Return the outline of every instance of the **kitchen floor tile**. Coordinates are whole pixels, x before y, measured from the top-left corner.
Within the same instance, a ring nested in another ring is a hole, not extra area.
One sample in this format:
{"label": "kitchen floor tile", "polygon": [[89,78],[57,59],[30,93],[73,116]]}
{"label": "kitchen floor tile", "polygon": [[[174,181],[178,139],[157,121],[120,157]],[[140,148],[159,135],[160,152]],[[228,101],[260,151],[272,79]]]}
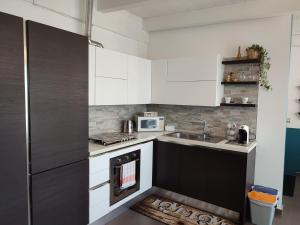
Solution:
{"label": "kitchen floor tile", "polygon": [[[273,225],[299,225],[300,217],[300,176],[298,176],[296,182],[295,192],[295,196],[293,198],[285,196],[283,200],[284,204],[284,208],[283,215],[277,215],[274,220]],[[131,210],[129,210],[124,213],[118,217],[106,224],[107,225],[125,225],[123,224],[130,225],[163,225],[163,224],[157,221],[138,213]],[[245,224],[248,225],[252,225],[249,223]]]}

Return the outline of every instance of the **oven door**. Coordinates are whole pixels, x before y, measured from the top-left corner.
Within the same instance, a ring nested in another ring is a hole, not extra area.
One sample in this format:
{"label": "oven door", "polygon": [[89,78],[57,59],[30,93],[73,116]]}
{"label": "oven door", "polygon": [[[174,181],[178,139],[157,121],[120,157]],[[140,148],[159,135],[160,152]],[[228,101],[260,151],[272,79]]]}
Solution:
{"label": "oven door", "polygon": [[[110,206],[120,201],[130,195],[134,193],[140,189],[140,150],[135,150],[137,151],[132,152],[119,156],[110,159]],[[124,165],[129,164],[127,163],[134,162],[135,164],[135,182],[134,184],[127,187],[126,188],[122,187],[122,178],[124,177],[123,172],[124,174]]]}

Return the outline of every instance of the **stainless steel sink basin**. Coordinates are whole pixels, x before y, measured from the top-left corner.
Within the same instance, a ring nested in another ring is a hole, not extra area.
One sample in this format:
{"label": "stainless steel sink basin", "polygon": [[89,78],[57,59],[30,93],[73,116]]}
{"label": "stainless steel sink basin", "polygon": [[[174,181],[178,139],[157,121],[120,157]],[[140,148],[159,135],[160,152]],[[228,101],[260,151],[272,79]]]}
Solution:
{"label": "stainless steel sink basin", "polygon": [[198,134],[183,132],[173,132],[175,133],[166,134],[165,136],[176,138],[186,139],[190,140],[194,140],[203,142],[214,143],[218,143],[223,140],[225,139],[221,137],[207,136]]}

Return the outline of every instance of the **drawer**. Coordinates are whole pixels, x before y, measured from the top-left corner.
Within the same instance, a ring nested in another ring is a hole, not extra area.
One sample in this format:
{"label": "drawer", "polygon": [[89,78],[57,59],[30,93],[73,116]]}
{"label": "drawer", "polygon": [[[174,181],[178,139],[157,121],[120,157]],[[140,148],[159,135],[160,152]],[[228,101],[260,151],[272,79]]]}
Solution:
{"label": "drawer", "polygon": [[90,158],[90,162],[89,167],[90,165],[89,178],[89,186],[90,188],[103,183],[109,180],[109,159],[108,154],[107,154],[96,157],[94,157]]}
{"label": "drawer", "polygon": [[91,190],[90,193],[90,201],[89,206],[90,204],[89,211],[89,223],[92,223],[98,219],[109,213],[109,184],[105,184],[104,186],[97,188],[99,189]]}
{"label": "drawer", "polygon": [[90,206],[94,205],[98,205],[102,203],[107,202],[109,205],[109,185],[108,183],[94,190],[90,190],[89,195],[90,203],[89,201]]}

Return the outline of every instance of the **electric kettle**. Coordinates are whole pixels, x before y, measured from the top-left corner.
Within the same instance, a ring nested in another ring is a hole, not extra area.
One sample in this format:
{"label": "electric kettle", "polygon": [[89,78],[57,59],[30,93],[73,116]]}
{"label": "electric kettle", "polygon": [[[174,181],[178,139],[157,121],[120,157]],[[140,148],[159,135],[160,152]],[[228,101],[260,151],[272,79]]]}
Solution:
{"label": "electric kettle", "polygon": [[129,134],[133,133],[134,129],[134,122],[131,120],[125,120],[123,126],[123,132],[126,133],[131,133]]}

